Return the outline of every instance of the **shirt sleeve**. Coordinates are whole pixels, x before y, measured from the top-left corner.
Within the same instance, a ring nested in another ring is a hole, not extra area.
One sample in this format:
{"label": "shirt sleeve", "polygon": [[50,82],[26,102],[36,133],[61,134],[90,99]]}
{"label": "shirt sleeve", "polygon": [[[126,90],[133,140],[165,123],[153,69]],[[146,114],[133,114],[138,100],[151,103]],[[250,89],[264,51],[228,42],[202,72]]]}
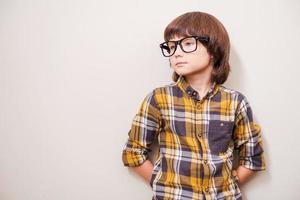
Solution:
{"label": "shirt sleeve", "polygon": [[266,168],[265,160],[264,156],[263,143],[261,135],[261,128],[259,124],[253,121],[253,117],[252,110],[248,101],[244,95],[240,103],[239,103],[236,115],[234,134],[234,139],[235,147],[239,152],[239,164],[251,170],[258,171],[267,169]]}
{"label": "shirt sleeve", "polygon": [[124,166],[133,167],[139,166],[143,164],[148,158],[148,153],[152,150],[148,147],[152,144],[160,130],[161,124],[161,119],[160,112],[159,108],[155,99],[155,90],[151,91],[153,92],[148,93],[142,102],[138,111],[135,115],[132,121],[131,128],[128,133],[128,138],[124,147],[122,155],[122,159]]}

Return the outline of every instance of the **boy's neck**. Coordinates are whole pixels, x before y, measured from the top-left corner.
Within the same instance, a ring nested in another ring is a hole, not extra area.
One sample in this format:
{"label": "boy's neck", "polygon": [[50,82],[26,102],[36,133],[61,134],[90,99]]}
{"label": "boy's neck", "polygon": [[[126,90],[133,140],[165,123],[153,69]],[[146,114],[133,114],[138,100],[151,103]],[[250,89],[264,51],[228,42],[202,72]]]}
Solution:
{"label": "boy's neck", "polygon": [[209,90],[211,86],[212,85],[211,80],[210,74],[203,74],[199,73],[201,74],[184,75],[185,79],[189,85],[199,93],[200,97],[200,98],[204,97]]}

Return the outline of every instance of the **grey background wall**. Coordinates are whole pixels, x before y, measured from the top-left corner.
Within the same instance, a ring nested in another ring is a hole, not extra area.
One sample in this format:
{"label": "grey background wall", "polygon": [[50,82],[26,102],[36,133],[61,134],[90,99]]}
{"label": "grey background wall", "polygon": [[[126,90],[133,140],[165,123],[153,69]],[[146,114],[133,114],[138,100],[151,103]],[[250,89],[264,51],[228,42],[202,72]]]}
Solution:
{"label": "grey background wall", "polygon": [[132,119],[145,95],[155,87],[171,83],[171,70],[166,59],[162,57],[158,44],[163,41],[163,30],[172,19],[185,12],[198,10],[211,13],[223,22],[230,35],[232,47],[230,61],[233,68],[225,86],[239,90],[248,97],[252,106],[255,119],[261,124],[265,145],[268,170],[258,175],[241,188],[247,200],[300,199],[299,124],[299,103],[300,91],[298,87],[299,76],[300,14],[300,2],[296,0],[236,1],[197,0],[185,1],[181,0],[145,1],[130,0],[126,1],[66,0],[53,1],[39,0],[0,0],[0,177],[0,200],[74,200],[119,199],[138,200],[151,198],[151,188],[140,178],[122,165],[121,154]]}

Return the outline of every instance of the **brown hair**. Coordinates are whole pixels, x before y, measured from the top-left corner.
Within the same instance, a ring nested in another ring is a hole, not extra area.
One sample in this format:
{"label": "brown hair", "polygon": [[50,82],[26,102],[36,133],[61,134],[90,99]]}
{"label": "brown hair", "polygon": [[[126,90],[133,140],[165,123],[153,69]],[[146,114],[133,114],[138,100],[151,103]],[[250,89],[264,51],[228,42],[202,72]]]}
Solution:
{"label": "brown hair", "polygon": [[[207,13],[201,12],[188,12],[181,15],[176,18],[165,28],[164,35],[164,40],[166,41],[170,40],[173,36],[181,36],[183,37],[192,35],[203,36],[209,36],[209,43],[202,43],[207,49],[208,53],[213,56],[213,68],[211,76],[211,80],[215,81],[219,84],[224,83],[227,79],[230,69],[229,61],[230,49],[230,43],[228,34],[225,28],[221,22],[215,17]],[[176,82],[179,77],[175,70],[171,78]]]}

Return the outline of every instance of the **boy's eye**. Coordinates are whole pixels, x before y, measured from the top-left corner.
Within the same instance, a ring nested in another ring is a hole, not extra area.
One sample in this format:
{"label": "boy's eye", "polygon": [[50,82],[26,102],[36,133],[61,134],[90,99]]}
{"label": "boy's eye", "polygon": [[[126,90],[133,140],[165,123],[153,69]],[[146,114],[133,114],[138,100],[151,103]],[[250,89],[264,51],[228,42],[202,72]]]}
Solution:
{"label": "boy's eye", "polygon": [[172,50],[176,47],[173,45],[172,45],[168,47],[170,48],[168,49]]}
{"label": "boy's eye", "polygon": [[175,44],[172,42],[168,42],[168,44],[167,44],[169,49],[172,50],[175,48]]}

